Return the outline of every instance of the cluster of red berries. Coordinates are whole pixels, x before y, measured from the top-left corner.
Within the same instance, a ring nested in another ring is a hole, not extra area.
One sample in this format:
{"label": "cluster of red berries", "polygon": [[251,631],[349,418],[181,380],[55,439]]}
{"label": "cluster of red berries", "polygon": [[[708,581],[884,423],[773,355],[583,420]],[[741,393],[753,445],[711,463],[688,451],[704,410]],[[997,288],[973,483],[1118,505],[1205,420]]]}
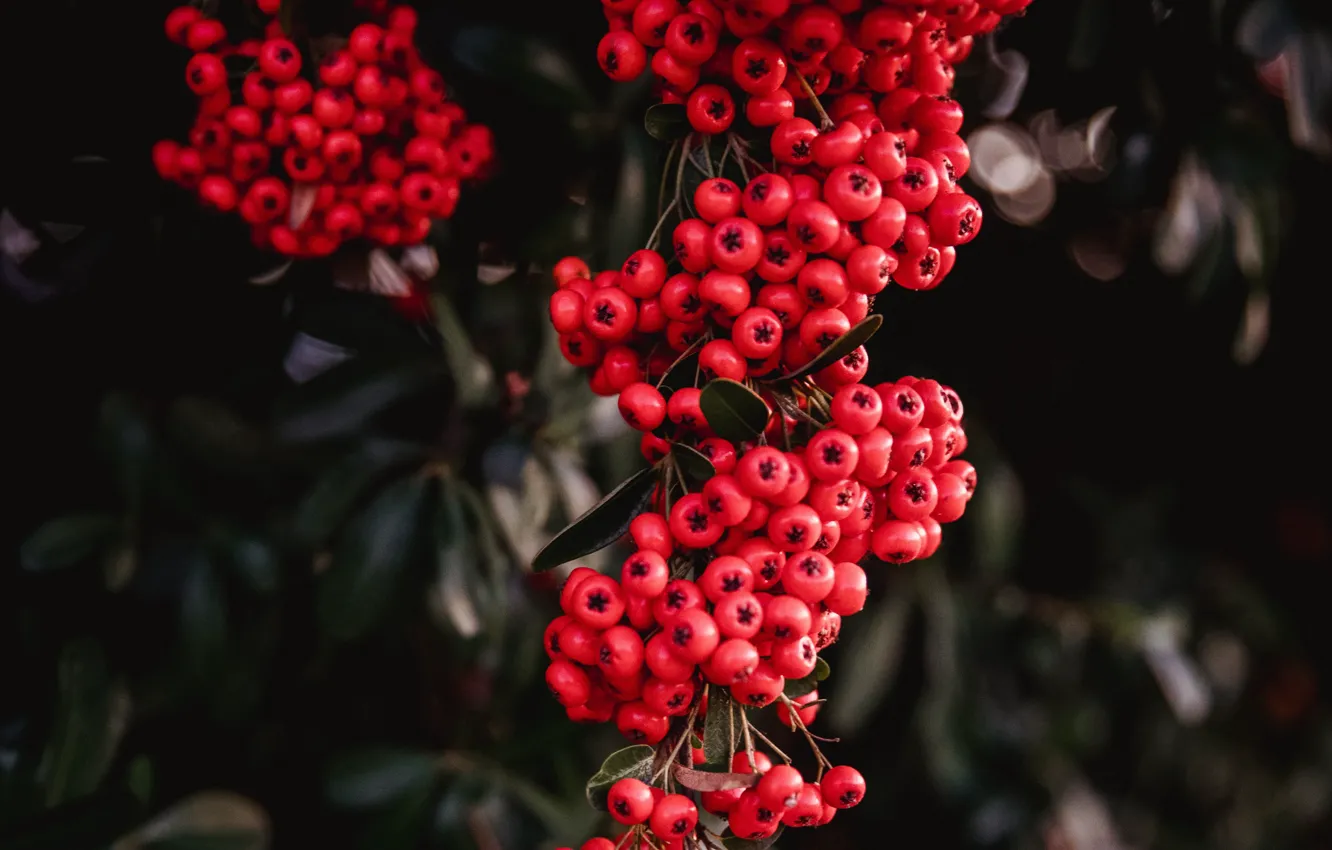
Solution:
{"label": "cluster of red berries", "polygon": [[954,79],[953,65],[969,56],[974,37],[993,31],[1004,16],[1022,12],[1032,0],[690,0],[601,0],[610,30],[597,47],[602,70],[615,81],[634,80],[650,66],[663,102],[686,104],[689,121],[698,132],[713,134],[727,131],[737,115],[736,95],[744,97],[744,117],[756,127],[774,126],[794,115],[797,101],[821,95],[880,97],[879,110],[885,124],[895,130],[914,98],[948,94]]}
{"label": "cluster of red berries", "polygon": [[[167,37],[194,52],[185,69],[185,82],[200,100],[197,117],[186,144],[164,139],[153,148],[154,163],[162,176],[196,192],[202,203],[221,212],[237,212],[251,227],[255,245],[289,256],[328,256],[346,241],[360,238],[385,246],[418,244],[426,238],[432,219],[452,216],[463,181],[481,176],[493,158],[493,138],[486,126],[467,123],[463,109],[447,100],[444,78],[424,63],[413,41],[418,16],[412,7],[373,3],[367,11],[368,20],[353,29],[345,44],[328,52],[316,68],[273,18],[264,28],[263,37],[231,43],[224,25],[188,5],[173,10],[166,19]],[[256,0],[259,10],[271,16],[279,11],[280,0]]]}
{"label": "cluster of red berries", "polygon": [[[731,771],[761,777],[752,787],[702,793],[701,801],[705,810],[728,818],[729,827],[735,835],[754,840],[770,837],[780,825],[799,828],[827,824],[839,809],[851,808],[862,801],[866,782],[857,770],[843,765],[829,769],[818,782],[807,782],[797,769],[787,764],[774,765],[763,752],[754,752],[752,763],[747,752],[737,752],[732,760]],[[669,794],[634,777],[618,780],[609,790],[608,805],[611,816],[620,824],[632,827],[645,824],[658,843],[653,845],[644,837],[638,845],[632,842],[633,833],[626,833],[616,839],[594,838],[584,843],[581,850],[613,850],[624,847],[662,847],[671,850],[684,847],[683,838],[693,832],[699,818],[696,804],[686,795]]]}

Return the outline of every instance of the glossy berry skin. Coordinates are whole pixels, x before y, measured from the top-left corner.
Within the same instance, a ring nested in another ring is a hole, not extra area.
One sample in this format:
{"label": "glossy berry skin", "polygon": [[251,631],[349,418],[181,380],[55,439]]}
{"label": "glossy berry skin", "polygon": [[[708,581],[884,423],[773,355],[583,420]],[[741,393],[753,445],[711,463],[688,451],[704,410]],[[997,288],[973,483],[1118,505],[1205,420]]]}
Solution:
{"label": "glossy berry skin", "polygon": [[620,395],[618,405],[622,416],[629,425],[637,430],[648,431],[654,430],[662,424],[666,416],[666,403],[660,391],[650,384],[639,382],[626,387]]}
{"label": "glossy berry skin", "polygon": [[638,779],[630,777],[618,780],[609,789],[607,799],[607,808],[613,819],[624,825],[636,825],[646,822],[654,810],[654,799],[651,787]]}
{"label": "glossy berry skin", "polygon": [[608,32],[600,41],[597,52],[599,62],[604,73],[613,80],[620,82],[628,82],[638,77],[647,66],[647,53],[642,43],[630,32]]}
{"label": "glossy berry skin", "polygon": [[686,112],[688,120],[695,131],[705,134],[713,135],[725,132],[731,125],[735,117],[735,104],[730,92],[720,85],[708,84],[697,87],[690,95],[686,103]]}
{"label": "glossy berry skin", "polygon": [[693,831],[697,824],[698,814],[695,804],[686,796],[679,794],[668,794],[656,803],[649,820],[651,831],[660,839],[666,841],[680,840]]}
{"label": "glossy berry skin", "polygon": [[820,788],[824,802],[834,808],[843,809],[854,807],[863,800],[865,792],[865,781],[858,771],[848,766],[838,766],[832,768],[825,773],[820,784]]}

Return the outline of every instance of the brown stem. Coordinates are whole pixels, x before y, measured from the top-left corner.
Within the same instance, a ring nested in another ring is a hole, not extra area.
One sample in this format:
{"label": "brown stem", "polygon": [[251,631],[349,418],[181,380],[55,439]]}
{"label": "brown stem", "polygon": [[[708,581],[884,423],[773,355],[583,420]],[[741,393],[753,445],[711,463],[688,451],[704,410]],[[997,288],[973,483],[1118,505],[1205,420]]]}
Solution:
{"label": "brown stem", "polygon": [[798,713],[800,706],[795,705],[785,694],[780,694],[779,699],[786,705],[789,715],[799,731],[803,734],[818,762],[817,780],[821,780],[825,769],[831,769],[833,765],[823,754],[811,732],[807,728]]}
{"label": "brown stem", "polygon": [[667,785],[673,784],[673,765],[683,746],[693,733],[693,724],[696,717],[699,703],[696,701],[692,707],[680,736],[671,751],[669,756],[663,764],[653,775],[651,784],[656,784],[658,777],[664,775]]}
{"label": "brown stem", "polygon": [[672,200],[666,208],[665,212],[661,214],[647,242],[646,247],[651,250],[656,250],[659,238],[662,228],[669,217],[676,209],[676,201]]}
{"label": "brown stem", "polygon": [[795,65],[794,62],[789,62],[789,69],[794,73],[802,89],[811,102],[821,121],[820,129],[826,132],[835,126],[808,82]]}
{"label": "brown stem", "polygon": [[792,759],[786,754],[755,726],[751,726],[752,733],[756,736],[787,764],[792,764]]}

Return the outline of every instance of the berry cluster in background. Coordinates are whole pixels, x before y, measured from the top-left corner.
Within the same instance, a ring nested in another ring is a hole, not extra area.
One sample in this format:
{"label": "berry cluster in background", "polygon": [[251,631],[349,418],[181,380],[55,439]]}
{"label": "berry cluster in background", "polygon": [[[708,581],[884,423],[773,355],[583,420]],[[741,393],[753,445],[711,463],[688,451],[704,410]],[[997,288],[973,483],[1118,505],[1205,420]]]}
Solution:
{"label": "berry cluster in background", "polygon": [[154,163],[161,176],[195,192],[202,203],[221,212],[238,214],[250,225],[256,246],[294,257],[326,257],[352,239],[383,246],[408,246],[424,241],[433,219],[451,217],[465,181],[483,176],[493,159],[493,139],[487,127],[468,123],[462,107],[448,100],[444,78],[424,63],[413,41],[418,17],[412,7],[376,2],[357,4],[364,20],[344,39],[297,44],[282,29],[279,0],[256,0],[257,11],[269,18],[256,38],[235,38],[222,23],[187,5],[171,11],[165,23],[167,37],[192,51],[182,80],[199,99],[197,118],[185,141],[163,140],[153,150]]}
{"label": "berry cluster in background", "polygon": [[[982,226],[982,207],[958,185],[970,166],[961,106],[951,96],[954,68],[1006,15],[1022,12],[1030,0],[919,0],[799,2],[776,0],[602,0],[610,31],[597,47],[601,69],[618,82],[653,74],[660,103],[649,111],[648,125],[682,127],[666,159],[657,226],[647,245],[614,268],[595,272],[576,256],[558,262],[549,313],[566,360],[587,371],[593,391],[616,398],[625,421],[640,432],[650,485],[624,529],[635,550],[615,577],[577,566],[562,588],[562,613],[546,629],[547,685],[575,722],[611,722],[636,746],[611,756],[589,786],[589,797],[629,830],[615,839],[593,838],[582,849],[699,847],[726,836],[766,848],[783,828],[819,826],[860,801],[866,788],[856,769],[828,761],[811,729],[821,703],[816,687],[830,672],[820,653],[838,639],[843,618],[863,610],[871,583],[864,562],[903,564],[934,554],[945,525],[961,518],[976,486],[958,393],[934,380],[911,377],[875,384],[865,343],[883,323],[873,308],[890,284],[915,292],[937,288]],[[768,706],[811,746],[812,770],[804,773],[749,718]],[[573,547],[556,538],[560,558],[610,543]],[[700,810],[724,821],[721,834],[700,822]]]}

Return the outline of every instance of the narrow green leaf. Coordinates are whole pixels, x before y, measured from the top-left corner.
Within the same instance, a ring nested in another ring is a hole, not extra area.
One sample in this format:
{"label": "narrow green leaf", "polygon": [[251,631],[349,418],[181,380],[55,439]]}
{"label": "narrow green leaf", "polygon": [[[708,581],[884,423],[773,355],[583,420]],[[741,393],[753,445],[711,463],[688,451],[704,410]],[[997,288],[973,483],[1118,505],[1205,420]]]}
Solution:
{"label": "narrow green leaf", "polygon": [[636,745],[612,753],[605,760],[599,771],[587,781],[586,795],[589,802],[594,808],[605,811],[607,807],[607,795],[610,788],[615,782],[625,778],[636,778],[646,782],[650,780],[655,756],[654,748],[644,745]]}
{"label": "narrow green leaf", "polygon": [[691,481],[700,484],[715,476],[715,468],[709,459],[695,448],[681,443],[674,443],[671,448],[671,453],[681,470]]}
{"label": "narrow green leaf", "polygon": [[336,757],[326,768],[324,786],[326,796],[333,805],[342,809],[371,809],[386,806],[418,789],[432,785],[437,773],[436,759],[431,753],[421,751],[387,748],[375,748],[346,752]]}
{"label": "narrow green leaf", "polygon": [[830,675],[830,667],[824,659],[821,657],[816,660],[815,670],[807,676],[796,680],[787,679],[784,689],[784,693],[787,697],[794,698],[804,696],[817,688],[819,682],[825,681]]}
{"label": "narrow green leaf", "polygon": [[227,605],[219,575],[207,552],[201,547],[194,547],[181,561],[180,567],[184,572],[180,601],[181,650],[188,669],[192,675],[205,682],[212,682],[221,662],[227,636]]}
{"label": "narrow green leaf", "polygon": [[86,514],[58,518],[42,525],[20,548],[20,560],[25,569],[36,572],[64,569],[89,560],[102,553],[123,536],[123,523],[115,517],[101,514]]}
{"label": "narrow green leaf", "polygon": [[395,472],[400,472],[420,465],[426,458],[425,446],[391,439],[368,438],[354,452],[327,471],[315,484],[299,505],[291,522],[292,534],[302,546],[317,547],[332,538],[357,503],[368,490]]}
{"label": "narrow green leaf", "polygon": [[883,323],[883,317],[878,314],[871,314],[833,342],[808,363],[792,372],[775,379],[780,382],[794,380],[819,371],[845,356],[864,344],[879,330]]}
{"label": "narrow green leaf", "polygon": [[689,134],[691,130],[684,104],[675,104],[659,103],[650,107],[645,114],[644,122],[646,130],[654,139],[667,142],[678,140]]}
{"label": "narrow green leaf", "polygon": [[128,724],[131,700],[123,685],[112,678],[103,651],[95,641],[75,641],[65,647],[60,657],[57,673],[59,692],[53,715],[53,726],[47,748],[36,773],[48,808],[92,793],[103,781]]}
{"label": "narrow green leaf", "polygon": [[708,710],[705,720],[703,746],[706,766],[715,770],[728,771],[733,753],[743,748],[744,708],[731,700],[724,688],[713,687],[708,690]]}
{"label": "narrow green leaf", "polygon": [[320,578],[317,603],[319,617],[324,630],[336,639],[349,640],[359,637],[377,622],[388,606],[417,543],[427,489],[425,480],[418,475],[397,481],[381,492],[340,535],[327,573]]}
{"label": "narrow green leaf", "polygon": [[501,83],[527,99],[533,105],[568,112],[586,111],[595,108],[595,102],[586,88],[575,66],[566,55],[550,44],[529,36],[503,29],[474,25],[460,30],[453,40],[452,56],[471,71]]}
{"label": "narrow green leaf", "polygon": [[151,427],[145,416],[129,398],[121,395],[110,395],[101,408],[101,428],[99,439],[115,470],[126,506],[132,515],[137,514],[143,503],[154,443]]}
{"label": "narrow green leaf", "polygon": [[742,384],[730,379],[719,378],[710,382],[703,388],[700,398],[700,407],[710,427],[718,436],[737,444],[756,438],[765,429],[769,416],[768,406],[760,397]]}
{"label": "narrow green leaf", "polygon": [[532,569],[537,572],[543,572],[598,551],[624,536],[631,521],[646,509],[658,480],[658,472],[651,467],[640,471],[621,484],[592,508],[564,529],[539,552],[533,562]]}

